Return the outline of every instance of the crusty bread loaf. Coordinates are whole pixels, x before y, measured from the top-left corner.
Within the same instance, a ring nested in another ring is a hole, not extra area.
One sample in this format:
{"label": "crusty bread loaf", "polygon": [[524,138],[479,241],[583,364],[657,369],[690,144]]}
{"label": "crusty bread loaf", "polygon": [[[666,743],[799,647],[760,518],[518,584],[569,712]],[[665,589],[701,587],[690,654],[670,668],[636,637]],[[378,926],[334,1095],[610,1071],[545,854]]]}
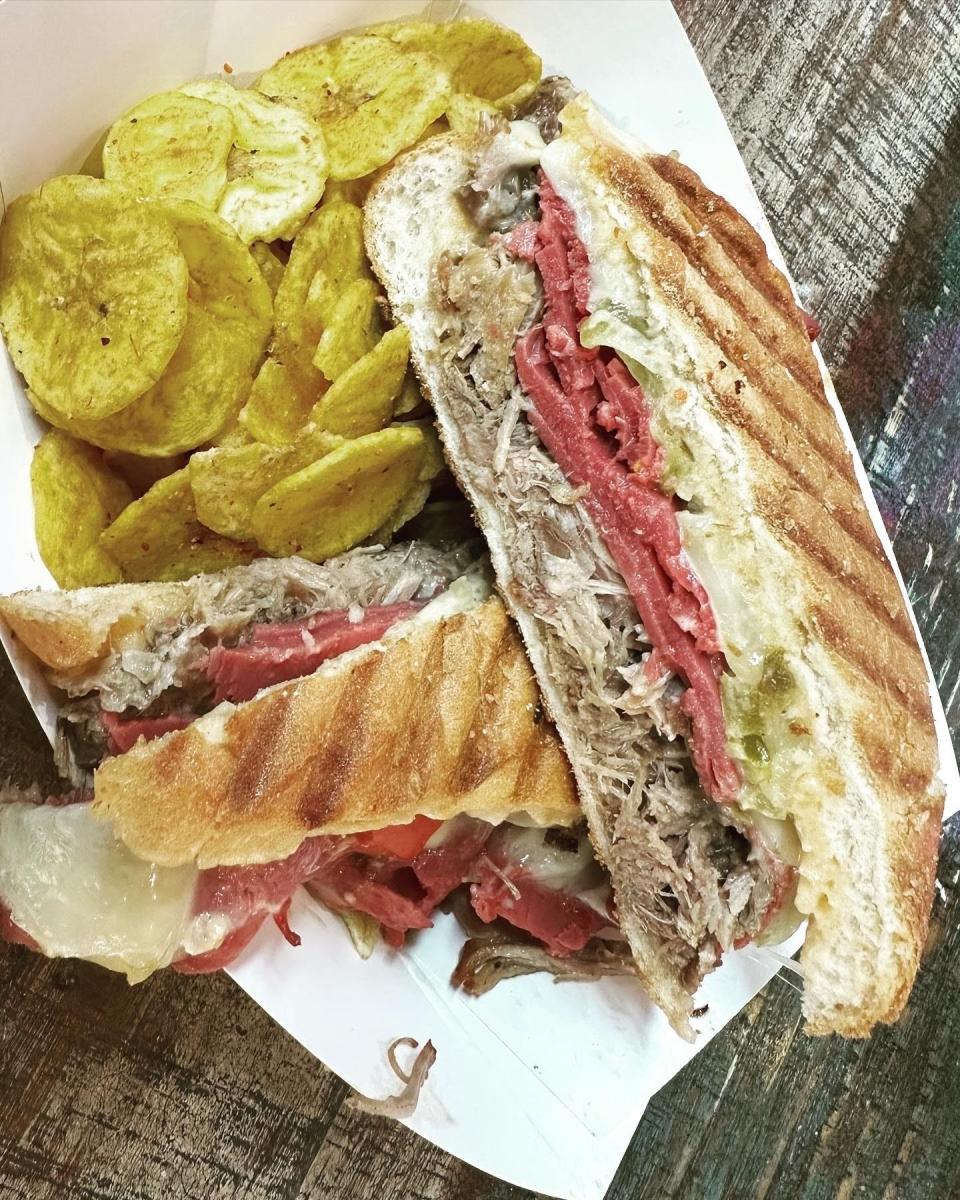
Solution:
{"label": "crusty bread loaf", "polygon": [[[810,1032],[862,1036],[901,1012],[917,969],[931,902],[942,808],[927,676],[901,592],[867,514],[852,465],[788,284],[767,258],[761,239],[743,218],[676,160],[627,145],[582,102],[564,112],[564,134],[549,146],[542,161],[553,185],[572,208],[592,266],[609,261],[614,298],[652,314],[647,339],[655,380],[655,432],[681,436],[698,481],[692,507],[701,522],[722,524],[724,553],[713,564],[766,642],[784,653],[811,723],[803,730],[773,816],[794,822],[802,845],[798,907],[811,918],[804,954],[804,1010]],[[619,862],[604,821],[607,781],[565,695],[556,685],[558,651],[548,612],[533,599],[532,578],[516,548],[523,544],[524,498],[497,478],[489,457],[477,454],[477,431],[499,402],[478,394],[440,351],[446,316],[437,300],[436,267],[442,253],[455,258],[483,240],[455,195],[469,179],[471,144],[451,135],[409,151],[376,185],[366,205],[368,250],[398,319],[411,327],[413,360],[435,411],[449,461],[476,508],[504,597],[519,624],[546,701],[569,753],[598,851],[611,869],[623,924],[646,982],[679,1031],[689,1032],[690,999],[651,937],[631,915],[629,874]],[[722,639],[729,612],[711,590]]]}
{"label": "crusty bread loaf", "polygon": [[399,625],[379,643],[357,649],[320,667],[312,676],[273,687],[243,705],[223,704],[184,730],[138,746],[101,764],[95,775],[95,811],[112,819],[119,835],[137,855],[167,866],[195,861],[199,867],[272,861],[291,853],[307,835],[348,833],[408,822],[419,814],[444,819],[464,813],[498,822],[523,813],[536,824],[572,824],[582,817],[564,753],[550,724],[541,719],[537,689],[517,633],[497,598],[471,610],[436,622],[415,623],[408,633]]}

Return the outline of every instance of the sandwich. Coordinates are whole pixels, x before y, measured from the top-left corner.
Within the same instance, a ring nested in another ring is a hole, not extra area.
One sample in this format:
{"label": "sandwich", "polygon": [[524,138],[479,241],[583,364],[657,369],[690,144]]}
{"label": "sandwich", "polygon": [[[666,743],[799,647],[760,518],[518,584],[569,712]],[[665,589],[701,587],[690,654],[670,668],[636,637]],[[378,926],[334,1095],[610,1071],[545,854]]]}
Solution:
{"label": "sandwich", "polygon": [[750,942],[780,941],[806,918],[803,1010],[810,1033],[862,1036],[901,1013],[918,967],[931,904],[943,801],[926,671],[907,607],[873,526],[811,346],[816,330],[747,221],[682,163],[623,136],[563,79],[545,82],[514,121],[482,118],[476,133],[437,135],[407,152],[375,182],[364,211],[367,249],[397,320],[410,327],[413,362],[434,412],[447,457],[487,540],[500,593],[519,626],[548,711],[568,753],[597,856],[611,875],[618,918],[647,989],[681,1034],[690,1037],[697,988],[726,952]]}
{"label": "sandwich", "polygon": [[[57,757],[73,786],[56,798],[6,791],[0,804],[0,934],[49,955],[89,958],[137,980],[166,965],[191,974],[228,966],[270,916],[296,945],[285,914],[300,885],[344,919],[357,947],[368,955],[378,937],[399,948],[409,933],[430,927],[437,907],[467,884],[467,908],[501,943],[508,927],[525,950],[507,973],[552,967],[569,974],[631,969],[612,913],[607,877],[593,858],[564,753],[543,711],[522,645],[473,546],[409,544],[354,551],[323,564],[270,559],[177,583],[120,584],[61,592],[29,591],[0,599],[0,612],[20,647],[42,671],[59,703]],[[486,952],[479,978],[485,987],[498,970]],[[459,977],[470,990],[472,971],[466,962]]]}

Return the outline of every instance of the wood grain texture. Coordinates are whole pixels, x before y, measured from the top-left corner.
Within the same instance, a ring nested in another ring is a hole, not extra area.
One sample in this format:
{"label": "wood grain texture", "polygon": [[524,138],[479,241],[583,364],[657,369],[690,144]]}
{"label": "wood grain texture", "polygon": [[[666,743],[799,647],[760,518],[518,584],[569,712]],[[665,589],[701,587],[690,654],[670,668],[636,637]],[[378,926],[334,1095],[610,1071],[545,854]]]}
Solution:
{"label": "wood grain texture", "polygon": [[[825,322],[821,343],[881,500],[957,737],[960,714],[960,109],[960,11],[928,0],[776,0],[682,0],[677,7],[713,83],[806,304]],[[155,1200],[193,1196],[203,1200],[524,1200],[529,1197],[445,1156],[405,1130],[344,1109],[345,1087],[286,1036],[226,978],[158,977],[135,989],[94,966],[47,962],[6,946],[0,952],[0,1196],[4,1200]],[[813,1041],[799,1031],[799,994],[779,978],[651,1104],[611,1190],[610,1200],[765,1198],[780,1200],[931,1200],[960,1195],[960,1027],[956,999],[960,973],[960,833],[955,822],[946,835],[927,959],[904,1020],[865,1043]],[[0,778],[53,777],[44,742],[5,662],[0,670]]]}

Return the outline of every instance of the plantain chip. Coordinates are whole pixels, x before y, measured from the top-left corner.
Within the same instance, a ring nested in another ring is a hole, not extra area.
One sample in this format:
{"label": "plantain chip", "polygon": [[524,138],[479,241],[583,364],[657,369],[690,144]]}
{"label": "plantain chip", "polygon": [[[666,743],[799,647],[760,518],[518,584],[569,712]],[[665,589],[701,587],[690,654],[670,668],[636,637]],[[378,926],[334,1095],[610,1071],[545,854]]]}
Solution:
{"label": "plantain chip", "polygon": [[104,178],[122,183],[138,195],[192,200],[215,211],[228,179],[228,159],[235,137],[234,119],[228,110],[207,100],[173,91],[151,96],[123,115],[108,132],[102,155]]}
{"label": "plantain chip", "polygon": [[431,488],[430,483],[413,483],[398,506],[384,524],[369,537],[370,544],[388,546],[401,528],[421,513],[430,494]]}
{"label": "plantain chip", "polygon": [[390,516],[369,538],[370,543],[389,545],[396,533],[410,521],[417,517],[424,508],[432,489],[432,482],[445,466],[445,460],[436,430],[430,422],[425,420],[406,424],[395,428],[419,429],[424,439],[424,455],[417,477]]}
{"label": "plantain chip", "polygon": [[60,431],[50,429],[35,448],[31,466],[31,473],[36,539],[41,558],[60,587],[71,588],[117,582],[122,578],[118,565],[100,545],[100,535],[122,512],[134,497],[129,486],[106,466],[96,450]]}
{"label": "plantain chip", "polygon": [[315,396],[304,392],[284,364],[269,356],[261,366],[247,400],[239,416],[240,425],[255,441],[272,445],[283,445],[291,442],[307,421],[315,402]]}
{"label": "plantain chip", "polygon": [[228,157],[226,182],[216,210],[235,229],[244,243],[292,239],[321,198],[327,173],[327,156],[322,132],[318,124],[301,110],[275,101],[255,91],[241,90],[222,80],[201,80],[182,86],[180,92],[221,106],[232,118],[235,129],[233,145]]}
{"label": "plantain chip", "polygon": [[324,130],[330,163],[329,176],[336,181],[362,178],[394,158],[401,150],[414,144],[427,126],[444,112],[451,92],[449,77],[440,62],[430,54],[406,53],[383,37],[349,35],[301,49],[287,55],[261,76],[255,87],[261,92],[307,112]]}
{"label": "plantain chip", "polygon": [[197,519],[190,482],[190,468],[184,468],[156,482],[144,496],[130,504],[100,535],[100,544],[120,566],[124,579],[131,581],[164,581],[184,579],[201,572],[215,571],[250,562],[256,553],[254,547],[229,540],[204,527]]}
{"label": "plantain chip", "polygon": [[382,326],[377,286],[371,279],[361,279],[350,284],[344,289],[331,312],[329,322],[322,334],[313,358],[313,365],[328,381],[334,381],[375,346],[382,333]]}
{"label": "plantain chip", "polygon": [[215,447],[248,445],[254,440],[237,418],[230,423],[223,431],[210,441],[210,446]]}
{"label": "plantain chip", "polygon": [[325,187],[321,205],[326,206],[336,202],[343,201],[356,206],[363,207],[370,189],[376,177],[375,172],[369,175],[351,180],[328,180]]}
{"label": "plantain chip", "polygon": [[253,526],[259,546],[273,555],[297,554],[318,562],[359,544],[386,523],[418,480],[426,459],[425,436],[422,429],[398,425],[348,441],[318,461],[278,482],[260,498],[253,512]]}
{"label": "plantain chip", "polygon": [[190,458],[190,479],[198,518],[206,526],[226,536],[242,539],[253,539],[253,512],[259,498],[276,483],[329,453],[343,442],[343,438],[312,428],[295,445],[273,446],[257,443],[219,448],[195,454]]}
{"label": "plantain chip", "polygon": [[311,217],[295,240],[276,298],[275,307],[276,338],[279,355],[293,374],[299,386],[316,397],[323,385],[323,378],[313,364],[313,357],[325,325],[336,304],[336,297],[353,281],[370,277],[364,251],[362,210],[354,205],[340,202],[323,206]]}
{"label": "plantain chip", "polygon": [[457,93],[451,97],[445,115],[450,128],[454,132],[460,134],[474,134],[479,130],[482,120],[498,117],[499,111],[494,104],[475,95],[464,93]]}
{"label": "plantain chip", "polygon": [[273,304],[268,285],[250,252],[227,222],[197,205],[188,202],[172,201],[152,204],[172,223],[189,270],[191,298],[228,329],[251,376],[259,363],[273,325]]}
{"label": "plantain chip", "polygon": [[103,457],[108,467],[116,473],[129,485],[135,498],[141,496],[158,480],[182,468],[187,462],[186,456],[182,454],[165,457],[144,457],[121,451],[106,451]]}
{"label": "plantain chip", "polygon": [[372,27],[368,33],[387,39],[406,50],[430,53],[438,59],[448,71],[454,90],[494,103],[498,109],[505,110],[521,103],[531,95],[540,79],[542,67],[541,60],[516,32],[486,19],[463,19],[444,23],[420,21],[392,22]]}
{"label": "plantain chip", "polygon": [[268,287],[248,250],[224,221],[190,201],[154,201],[175,227],[191,273],[188,318],[182,339],[158,383],[119,413],[96,420],[65,418],[31,392],[31,400],[41,417],[100,447],[139,455],[165,457],[195,448],[217,436],[238,413],[252,386],[253,375],[270,334],[272,307]]}
{"label": "plantain chip", "polygon": [[427,482],[432,480],[443,471],[446,465],[442,447],[434,424],[429,420],[425,419],[417,421],[412,421],[404,424],[403,428],[416,428],[423,436],[424,458],[418,478],[419,482]]}
{"label": "plantain chip", "polygon": [[396,402],[403,388],[409,358],[410,336],[405,326],[398,326],[386,332],[373,348],[345,370],[313,409],[313,420],[323,428],[347,437],[356,437],[384,428],[393,418]]}
{"label": "plantain chip", "polygon": [[412,369],[408,369],[401,392],[396,402],[394,411],[396,416],[401,416],[413,413],[425,405],[425,401],[415,374]]}
{"label": "plantain chip", "polygon": [[179,344],[187,319],[187,264],[170,223],[116,183],[80,176],[56,178],[10,204],[0,229],[0,324],[15,365],[44,403],[68,416],[103,417],[122,409],[156,382]]}
{"label": "plantain chip", "polygon": [[285,264],[282,260],[267,243],[256,241],[250,245],[250,252],[259,267],[271,293],[275,297],[284,273]]}

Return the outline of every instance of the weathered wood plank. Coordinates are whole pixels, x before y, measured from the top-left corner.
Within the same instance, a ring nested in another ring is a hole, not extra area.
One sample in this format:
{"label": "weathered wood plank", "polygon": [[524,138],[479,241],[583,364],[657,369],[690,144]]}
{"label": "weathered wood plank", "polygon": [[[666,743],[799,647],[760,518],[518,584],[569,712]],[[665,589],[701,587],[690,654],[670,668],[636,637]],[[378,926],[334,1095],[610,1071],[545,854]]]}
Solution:
{"label": "weathered wood plank", "polygon": [[[960,261],[960,15],[951,6],[912,1],[789,0],[763,6],[748,0],[683,0],[677,7],[710,76],[803,295],[825,324],[821,342],[881,499],[956,729],[960,624],[958,404]],[[345,1087],[286,1036],[226,978],[158,977],[135,989],[94,966],[46,963],[16,948],[0,948],[0,1196],[28,1200],[157,1200],[167,1196],[253,1200],[462,1200],[519,1200],[527,1195],[457,1163],[403,1129],[345,1110]],[[799,1032],[799,995],[779,979],[651,1103],[611,1192],[612,1200],[647,1197],[914,1200],[960,1195],[960,1025],[955,1000],[960,970],[960,832],[955,822],[944,847],[930,953],[904,1021],[865,1044],[812,1041]],[[0,667],[0,776],[23,782],[52,773],[46,746],[5,662]]]}

